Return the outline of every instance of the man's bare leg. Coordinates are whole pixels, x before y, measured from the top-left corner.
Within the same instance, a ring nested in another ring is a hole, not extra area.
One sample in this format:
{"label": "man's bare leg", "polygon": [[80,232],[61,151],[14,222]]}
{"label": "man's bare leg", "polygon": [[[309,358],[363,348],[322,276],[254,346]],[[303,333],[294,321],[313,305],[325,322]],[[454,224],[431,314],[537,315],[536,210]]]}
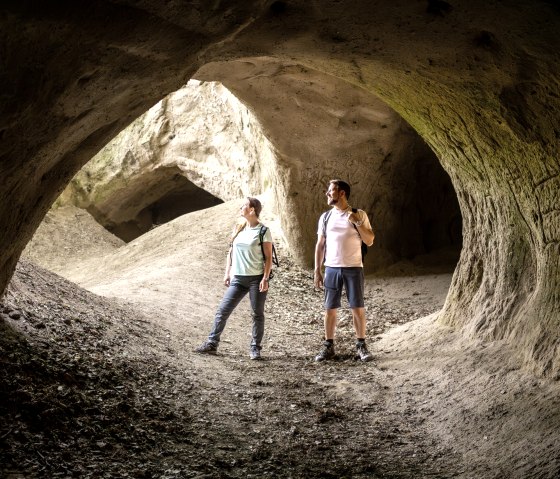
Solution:
{"label": "man's bare leg", "polygon": [[356,339],[365,339],[366,335],[366,320],[365,307],[359,308],[352,308],[351,311],[352,311],[354,330],[355,328]]}
{"label": "man's bare leg", "polygon": [[325,313],[324,323],[325,333],[325,340],[334,340],[337,322],[337,309],[328,309]]}

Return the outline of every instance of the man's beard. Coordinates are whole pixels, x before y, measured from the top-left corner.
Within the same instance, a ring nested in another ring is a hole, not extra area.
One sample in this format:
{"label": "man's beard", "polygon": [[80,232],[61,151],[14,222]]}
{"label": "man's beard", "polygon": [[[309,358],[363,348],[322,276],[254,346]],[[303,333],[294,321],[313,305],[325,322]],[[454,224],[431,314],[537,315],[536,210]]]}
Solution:
{"label": "man's beard", "polygon": [[338,203],[338,199],[331,198],[328,200],[328,204],[331,205],[333,205],[337,203]]}

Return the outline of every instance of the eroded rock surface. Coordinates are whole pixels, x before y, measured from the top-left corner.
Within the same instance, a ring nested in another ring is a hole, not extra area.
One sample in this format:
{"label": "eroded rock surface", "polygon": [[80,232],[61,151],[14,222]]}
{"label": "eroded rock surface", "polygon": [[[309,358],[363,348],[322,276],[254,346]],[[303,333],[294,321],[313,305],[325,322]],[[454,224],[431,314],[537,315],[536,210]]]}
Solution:
{"label": "eroded rock surface", "polygon": [[[206,79],[217,78],[252,108],[275,147],[278,159],[274,176],[273,189],[287,240],[296,257],[312,266],[319,214],[328,209],[325,194],[329,179],[342,178],[352,185],[350,204],[368,212],[377,237],[374,250],[366,259],[367,269],[384,267],[395,262],[444,249],[458,252],[461,245],[461,215],[451,181],[433,152],[403,118],[371,92],[335,77],[292,62],[280,62],[269,57],[207,64],[195,76]],[[452,254],[444,263],[453,267],[457,257]]]}
{"label": "eroded rock surface", "polygon": [[[239,60],[254,63],[260,58],[273,58],[281,64],[296,64],[338,78],[378,96],[402,116],[420,135],[439,157],[456,190],[463,217],[463,248],[450,293],[439,321],[486,340],[508,339],[524,357],[526,365],[539,374],[554,377],[560,370],[558,311],[560,307],[560,165],[558,154],[560,95],[559,27],[560,14],[555,3],[547,1],[494,3],[460,0],[449,2],[320,1],[232,2],[205,3],[195,6],[190,2],[97,2],[85,5],[70,1],[51,4],[6,3],[2,7],[2,52],[0,120],[0,238],[0,290],[4,291],[23,249],[51,205],[80,167],[129,123],[208,64]],[[316,184],[298,176],[306,158],[295,156],[284,167],[283,196],[288,210],[304,209],[315,196]],[[304,261],[310,246],[296,243],[312,236],[300,215],[284,226],[290,244]],[[289,130],[279,117],[267,135],[273,144]]]}
{"label": "eroded rock surface", "polygon": [[[291,248],[302,263],[312,264],[318,216],[327,208],[324,193],[328,181],[333,178],[343,178],[353,185],[352,204],[367,211],[379,235],[374,252],[366,258],[368,270],[429,254],[449,270],[455,264],[461,244],[461,220],[458,202],[449,178],[428,146],[397,113],[371,93],[340,80],[294,64],[281,64],[271,59],[261,59],[256,63],[241,61],[208,65],[196,74],[202,78],[221,78],[253,109],[255,116],[220,83],[195,81],[167,97],[135,121],[106,146],[76,175],[57,202],[88,209],[100,222],[125,240],[130,240],[153,227],[188,212],[249,195],[264,195],[268,207],[279,213]],[[450,251],[451,255],[441,257],[442,248]],[[264,132],[274,141],[274,150]]]}

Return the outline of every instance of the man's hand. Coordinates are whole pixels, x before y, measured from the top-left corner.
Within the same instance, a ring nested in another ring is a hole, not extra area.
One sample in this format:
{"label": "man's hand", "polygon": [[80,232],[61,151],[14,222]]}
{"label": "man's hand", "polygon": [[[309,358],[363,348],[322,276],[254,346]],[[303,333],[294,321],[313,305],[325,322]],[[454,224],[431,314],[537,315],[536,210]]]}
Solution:
{"label": "man's hand", "polygon": [[314,286],[318,288],[322,288],[323,286],[323,277],[321,271],[315,271],[314,274]]}
{"label": "man's hand", "polygon": [[230,277],[229,275],[225,275],[223,281],[224,281],[224,285],[228,287],[230,286]]}
{"label": "man's hand", "polygon": [[363,222],[360,218],[360,215],[357,213],[351,212],[348,216],[348,221],[353,224],[357,226],[362,226],[360,225],[364,223]]}

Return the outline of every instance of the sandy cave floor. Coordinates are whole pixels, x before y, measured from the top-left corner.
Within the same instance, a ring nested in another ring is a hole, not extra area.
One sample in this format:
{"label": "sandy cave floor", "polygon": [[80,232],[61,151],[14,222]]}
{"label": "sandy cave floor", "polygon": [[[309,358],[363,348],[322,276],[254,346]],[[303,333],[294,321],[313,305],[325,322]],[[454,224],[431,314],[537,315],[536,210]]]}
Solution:
{"label": "sandy cave floor", "polygon": [[[351,318],[346,310],[340,316],[336,360],[319,365],[312,360],[322,341],[321,293],[312,287],[311,272],[295,265],[283,247],[276,217],[264,217],[278,239],[282,265],[273,281],[267,304],[267,325],[262,362],[248,360],[250,321],[247,301],[243,301],[228,323],[218,357],[199,356],[191,350],[205,338],[224,287],[220,286],[228,225],[236,215],[237,203],[233,202],[187,215],[157,228],[126,246],[110,238],[83,212],[67,209],[49,215],[29,247],[0,306],[2,374],[0,380],[0,477],[123,477],[146,478],[218,477],[489,478],[551,478],[560,476],[560,399],[558,382],[535,378],[519,368],[520,362],[505,344],[470,341],[436,323],[436,314],[444,302],[451,276],[407,270],[408,275],[366,278],[369,342],[376,361],[366,364],[353,360]],[[38,263],[90,289],[85,290],[33,263]]]}

